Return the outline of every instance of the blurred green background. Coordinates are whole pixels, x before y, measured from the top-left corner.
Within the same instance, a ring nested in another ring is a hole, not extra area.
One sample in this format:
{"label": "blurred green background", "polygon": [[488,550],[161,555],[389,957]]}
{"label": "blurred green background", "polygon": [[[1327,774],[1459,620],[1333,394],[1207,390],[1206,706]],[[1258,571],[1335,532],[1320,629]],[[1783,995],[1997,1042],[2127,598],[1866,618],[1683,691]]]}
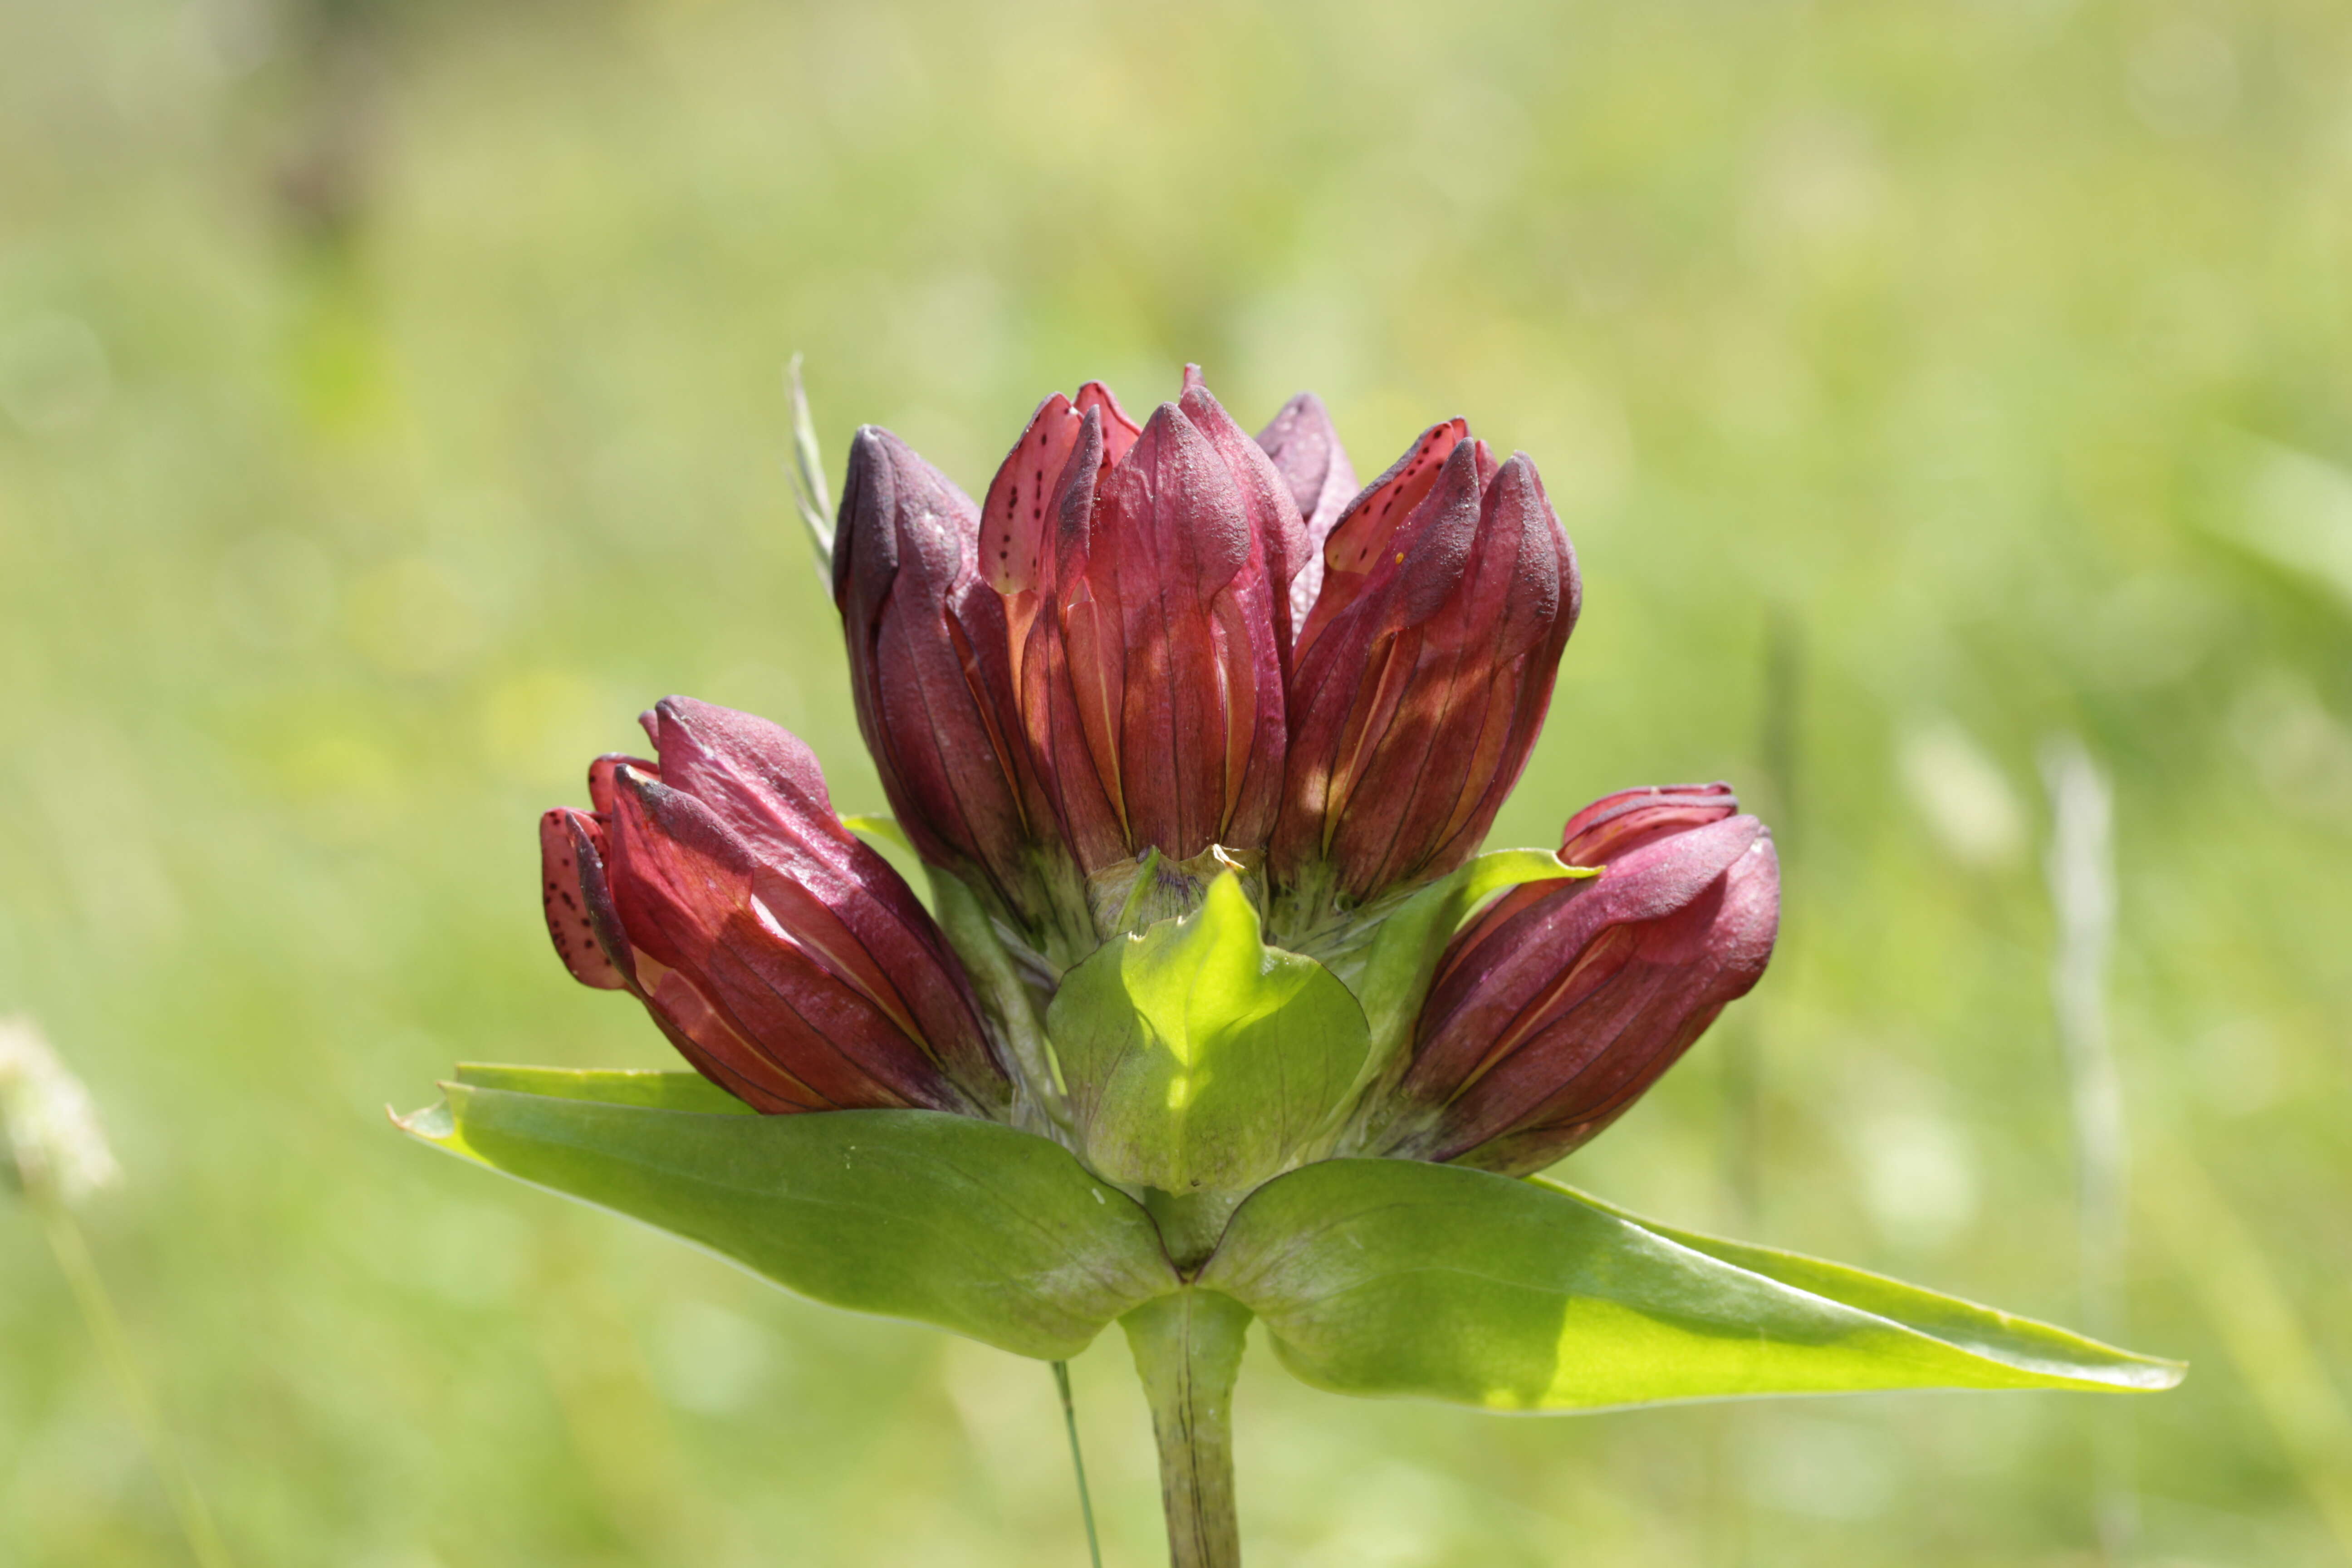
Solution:
{"label": "blurred green background", "polygon": [[[85,1216],[142,1360],[240,1563],[467,1568],[523,1564],[1080,1564],[1084,1552],[1046,1371],[965,1342],[796,1302],[663,1238],[432,1156],[387,1127],[457,1058],[657,1065],[667,1051],[635,1007],[570,983],[539,927],[532,820],[671,690],[761,710],[817,746],[845,811],[881,805],[847,706],[835,618],[790,508],[782,365],[799,348],[829,454],[864,420],[888,424],[976,492],[1039,395],[1099,374],[1148,407],[1192,358],[1253,426],[1300,385],[1324,394],[1367,477],[1441,416],[1536,456],[1581,555],[1588,599],[1543,743],[1496,840],[1546,843],[1582,801],[1631,784],[1727,776],[1780,832],[1788,906],[1774,973],[1633,1114],[1561,1173],[1636,1209],[1870,1265],[2041,1317],[2081,1321],[2066,1078],[2052,1008],[2044,746],[2074,733],[2114,777],[2121,905],[2111,1005],[2131,1131],[2126,1342],[2197,1363],[2172,1396],[1895,1396],[1524,1421],[1314,1394],[1257,1355],[1239,1393],[1244,1524],[1255,1562],[1274,1564],[2091,1564],[2099,1445],[2129,1447],[2145,1565],[2319,1564],[2352,1557],[2352,15],[2321,0],[1186,5],[6,0],[0,4],[0,683],[15,738],[0,761],[0,1011],[36,1015],[104,1104],[129,1176]],[[185,1562],[161,1492],[31,1217],[0,1205],[0,1563],[42,1568]],[[1075,1368],[1110,1563],[1163,1560],[1146,1417],[1115,1334]]]}

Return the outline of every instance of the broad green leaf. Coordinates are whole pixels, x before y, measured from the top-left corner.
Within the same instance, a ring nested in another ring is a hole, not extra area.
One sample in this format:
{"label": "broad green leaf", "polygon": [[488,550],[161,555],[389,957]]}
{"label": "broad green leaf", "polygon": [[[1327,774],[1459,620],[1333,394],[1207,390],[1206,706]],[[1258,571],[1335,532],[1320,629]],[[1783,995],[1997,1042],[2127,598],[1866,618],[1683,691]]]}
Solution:
{"label": "broad green leaf", "polygon": [[559,1092],[531,1093],[465,1082],[445,1085],[446,1101],[399,1123],[421,1140],[507,1174],[668,1230],[804,1296],[839,1307],[932,1324],[1023,1355],[1064,1360],[1083,1349],[1107,1322],[1177,1285],[1150,1220],[1125,1194],[1089,1174],[1057,1143],[991,1122],[924,1110],[850,1110],[778,1116],[713,1114],[647,1105],[645,1099],[695,1098],[683,1085],[643,1081],[685,1075],[584,1074],[473,1068],[468,1076],[534,1083]]}
{"label": "broad green leaf", "polygon": [[559,1068],[496,1064],[459,1063],[455,1069],[457,1082],[470,1087],[649,1109],[737,1115],[755,1115],[751,1108],[692,1070],[605,1068]]}
{"label": "broad green leaf", "polygon": [[2139,1392],[2173,1386],[2182,1367],[2099,1344],[2073,1333],[1834,1264],[1663,1230],[1551,1184],[1410,1161],[1347,1159],[1310,1165],[1273,1181],[1242,1205],[1199,1283],[1228,1293],[1261,1317],[1279,1357],[1305,1382],[1339,1393],[1433,1398],[1507,1411],[1571,1411],[1675,1400],[1910,1388],[2064,1388]]}
{"label": "broad green leaf", "polygon": [[[1704,1236],[1637,1216],[1599,1198],[1538,1177],[1529,1182],[1725,1264],[1931,1334],[1937,1339],[2015,1366],[2035,1368],[2061,1377],[2081,1377],[2080,1364],[2067,1358],[2086,1345],[2133,1366],[2168,1368],[2170,1375],[2159,1383],[2132,1386],[2168,1387],[2180,1380],[2181,1364],[2116,1351],[2065,1331],[1849,1266],[1773,1248]],[[2069,1350],[2053,1358],[2052,1338],[2054,1334]]]}
{"label": "broad green leaf", "polygon": [[1374,1062],[1385,1063],[1408,1035],[1448,941],[1490,898],[1511,888],[1542,879],[1597,877],[1598,869],[1566,866],[1553,852],[1537,849],[1504,849],[1480,855],[1440,880],[1416,892],[1386,916],[1360,963],[1337,959],[1335,966],[1357,995],[1370,1026]]}
{"label": "broad green leaf", "polygon": [[1174,1192],[1245,1190],[1294,1161],[1346,1101],[1365,1058],[1367,1041],[1362,1014],[1344,986],[1315,961],[1264,944],[1256,910],[1232,873],[1214,879],[1200,908],[1183,918],[1160,921],[1139,936],[1115,938],[1067,973],[1047,1013],[1046,1028],[1066,1083],[1073,1122],[1088,1165],[1115,1180]]}

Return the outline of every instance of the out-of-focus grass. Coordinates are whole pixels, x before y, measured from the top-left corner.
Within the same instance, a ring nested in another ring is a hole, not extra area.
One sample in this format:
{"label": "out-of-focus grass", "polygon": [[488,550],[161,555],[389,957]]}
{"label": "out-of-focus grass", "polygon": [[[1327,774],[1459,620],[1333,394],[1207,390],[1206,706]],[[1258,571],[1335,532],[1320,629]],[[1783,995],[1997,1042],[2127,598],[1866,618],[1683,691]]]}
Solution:
{"label": "out-of-focus grass", "polygon": [[[790,510],[782,363],[800,348],[831,452],[861,419],[889,424],[976,490],[1038,395],[1101,374],[1147,406],[1192,357],[1245,419],[1317,386],[1369,475],[1427,420],[1456,412],[1538,460],[1580,552],[1589,597],[1543,745],[1497,838],[1541,843],[1580,802],[1630,783],[1727,775],[1784,826],[1788,910],[1775,973],[1570,1178],[1694,1225],[1751,1208],[1758,1234],[2063,1321],[2076,1307],[2064,1088],[2048,1002],[2036,746],[2076,731],[2116,778],[2122,906],[2113,1009],[2137,1137],[2130,1341],[2198,1363],[2181,1393],[2131,1405],[2149,1563],[2340,1563],[2319,1498],[2346,1496],[2352,820],[2352,20],[2320,4],[1075,6],[637,5],[269,8],[257,0],[0,5],[0,676],[16,736],[0,764],[0,1008],[39,1015],[109,1108],[131,1181],[88,1215],[97,1248],[241,1562],[363,1565],[1035,1563],[1083,1561],[1045,1370],[915,1330],[826,1314],[621,1224],[432,1159],[383,1125],[455,1058],[656,1063],[663,1047],[634,1008],[567,980],[537,929],[531,818],[672,689],[767,712],[819,748],[844,810],[880,805],[845,697],[832,617]],[[1882,1398],[1538,1422],[1316,1396],[1255,1360],[1240,1396],[1244,1529],[1267,1563],[2072,1563],[2090,1561],[2095,1401],[2056,1395]],[[0,1563],[174,1563],[170,1520],[29,1223],[0,1210]],[[1076,1368],[1110,1560],[1139,1565],[1160,1550],[1144,1419],[1114,1335]],[[1732,1051],[1754,1061],[1761,1191],[1725,1192]],[[1764,734],[1772,625],[1793,628],[1802,687]]]}

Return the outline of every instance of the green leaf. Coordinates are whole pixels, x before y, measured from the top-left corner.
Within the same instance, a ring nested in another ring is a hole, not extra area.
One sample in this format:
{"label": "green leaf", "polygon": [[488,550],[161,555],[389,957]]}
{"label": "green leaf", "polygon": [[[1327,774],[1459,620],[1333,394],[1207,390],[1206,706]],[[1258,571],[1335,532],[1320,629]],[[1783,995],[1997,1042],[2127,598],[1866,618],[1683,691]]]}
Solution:
{"label": "green leaf", "polygon": [[664,1107],[698,1098],[678,1074],[557,1073],[543,1069],[468,1068],[467,1077],[548,1088],[545,1094],[463,1081],[445,1086],[445,1102],[399,1122],[419,1139],[513,1177],[673,1232],[800,1294],[839,1307],[936,1325],[1016,1353],[1054,1361],[1076,1355],[1108,1321],[1178,1285],[1149,1216],[1119,1190],[1090,1175],[1057,1143],[988,1121],[921,1110],[848,1110],[775,1116],[717,1114]]}
{"label": "green leaf", "polygon": [[1016,1122],[1034,1131],[1068,1127],[1065,1095],[1029,986],[1023,980],[987,912],[968,886],[951,871],[926,867],[932,914],[963,963],[981,1002],[1016,1061]]}
{"label": "green leaf", "polygon": [[1242,1205],[1199,1283],[1228,1293],[1261,1317],[1278,1356],[1305,1382],[1342,1394],[1425,1397],[1508,1411],[1571,1411],[1675,1400],[1910,1388],[2062,1388],[2143,1392],[2173,1386],[2181,1366],[2105,1346],[2073,1333],[1838,1265],[1655,1227],[1557,1185],[1410,1161],[1349,1159],[1310,1165],[1273,1181]]}
{"label": "green leaf", "polygon": [[1115,938],[1067,973],[1047,1013],[1046,1028],[1067,1086],[1072,1117],[1087,1164],[1115,1180],[1174,1192],[1245,1190],[1294,1161],[1346,1102],[1365,1058],[1367,1039],[1362,1014],[1345,987],[1315,961],[1264,944],[1257,912],[1229,871],[1213,879],[1200,908],[1183,918],[1159,921],[1139,936]]}
{"label": "green leaf", "polygon": [[832,590],[835,525],[824,466],[802,377],[802,355],[794,353],[788,363],[786,377],[793,429],[793,464],[791,474],[795,506],[809,534],[821,580],[828,593]]}
{"label": "green leaf", "polygon": [[1553,852],[1537,849],[1504,849],[1480,855],[1444,878],[1410,896],[1381,921],[1376,937],[1359,965],[1341,961],[1336,965],[1360,1001],[1370,1029],[1373,1060],[1384,1065],[1408,1036],[1448,941],[1489,899],[1511,888],[1543,879],[1599,876],[1599,868],[1566,866]]}
{"label": "green leaf", "polygon": [[914,852],[911,841],[899,823],[891,816],[868,814],[844,816],[841,820],[845,828],[870,840],[879,839],[911,856]]}
{"label": "green leaf", "polygon": [[456,1068],[457,1082],[473,1088],[500,1089],[541,1096],[651,1109],[719,1114],[753,1115],[753,1109],[694,1071],[654,1069],[577,1069],[461,1062]]}

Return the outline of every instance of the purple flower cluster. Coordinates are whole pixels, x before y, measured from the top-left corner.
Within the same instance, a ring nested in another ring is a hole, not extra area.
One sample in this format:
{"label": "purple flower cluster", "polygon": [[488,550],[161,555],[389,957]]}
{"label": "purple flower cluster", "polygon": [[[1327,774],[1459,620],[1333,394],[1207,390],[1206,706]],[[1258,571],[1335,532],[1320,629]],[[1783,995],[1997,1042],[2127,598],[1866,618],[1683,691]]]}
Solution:
{"label": "purple flower cluster", "polygon": [[[967,887],[1035,990],[1222,870],[1239,872],[1265,916],[1266,941],[1314,955],[1346,947],[1408,897],[1475,857],[1533,748],[1581,598],[1575,556],[1528,457],[1497,458],[1459,418],[1433,426],[1362,490],[1320,402],[1302,394],[1252,438],[1188,369],[1181,395],[1139,426],[1099,383],[1042,404],[978,504],[885,429],[856,434],[841,505],[833,574],[860,724],[898,822],[922,860]],[[955,952],[900,877],[834,815],[815,758],[774,724],[678,698],[646,716],[659,761],[604,757],[590,772],[594,811],[554,810],[541,823],[549,930],[577,979],[636,994],[686,1057],[715,1081],[763,1111],[906,1106],[1003,1116],[1017,1069]],[[1606,1126],[1763,972],[1777,925],[1777,871],[1769,834],[1717,785],[1626,791],[1570,820],[1560,857],[1600,875],[1521,886],[1462,929],[1443,957],[1384,1116],[1384,1152],[1519,1172],[1542,1166]]]}

